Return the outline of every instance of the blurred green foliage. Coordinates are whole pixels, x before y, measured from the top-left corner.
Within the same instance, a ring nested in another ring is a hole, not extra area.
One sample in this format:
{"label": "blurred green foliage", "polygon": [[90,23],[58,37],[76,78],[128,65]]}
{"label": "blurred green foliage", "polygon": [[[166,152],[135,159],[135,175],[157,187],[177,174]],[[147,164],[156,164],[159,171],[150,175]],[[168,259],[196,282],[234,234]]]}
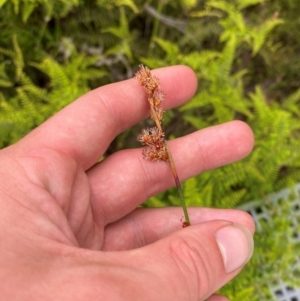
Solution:
{"label": "blurred green foliage", "polygon": [[[208,126],[236,119],[245,121],[253,128],[256,140],[255,148],[250,156],[242,161],[205,173],[186,181],[183,185],[186,200],[189,205],[232,208],[256,199],[263,199],[270,193],[285,187],[291,187],[300,180],[299,124],[300,80],[299,72],[300,68],[299,52],[300,48],[299,18],[300,0],[208,0],[204,1],[186,0],[143,1],[139,0],[0,0],[0,149],[15,142],[46,119],[87,91],[98,86],[132,77],[139,64],[143,63],[152,68],[176,64],[185,64],[193,68],[199,80],[198,91],[192,100],[180,108],[167,113],[166,128],[168,137],[177,137]],[[257,252],[245,272],[222,291],[234,300],[271,300],[268,292],[267,274],[271,284],[278,275],[276,269],[288,272],[293,258],[295,246],[288,241],[285,234],[289,231],[288,215],[289,201],[276,208],[272,208],[272,217],[278,212],[286,211],[286,219],[277,220],[272,228],[268,225],[256,236]],[[115,139],[106,155],[124,148],[137,147],[135,140],[139,128],[132,128]],[[150,199],[144,206],[178,205],[176,191],[172,189]],[[292,281],[296,273],[292,271],[286,281]]]}

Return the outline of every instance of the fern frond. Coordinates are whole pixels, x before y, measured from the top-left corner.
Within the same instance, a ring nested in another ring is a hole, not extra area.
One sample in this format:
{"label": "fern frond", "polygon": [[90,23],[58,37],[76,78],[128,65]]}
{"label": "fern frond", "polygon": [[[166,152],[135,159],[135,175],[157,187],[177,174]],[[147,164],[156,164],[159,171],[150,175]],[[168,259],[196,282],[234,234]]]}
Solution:
{"label": "fern frond", "polygon": [[166,54],[166,58],[171,64],[176,62],[179,57],[181,57],[179,48],[177,45],[166,40],[165,40],[155,37],[154,40],[165,52]]}
{"label": "fern frond", "polygon": [[129,28],[129,24],[126,16],[125,11],[123,7],[120,7],[120,22],[118,27],[111,27],[107,28],[102,32],[108,32],[123,40],[130,40],[131,37]]}
{"label": "fern frond", "polygon": [[198,203],[199,205],[199,201],[197,201],[197,199],[199,195],[199,189],[198,184],[196,178],[191,178],[189,179],[183,183],[183,189],[184,199],[189,201],[185,204],[188,206],[191,206],[196,204]]}
{"label": "fern frond", "polygon": [[22,20],[25,24],[26,23],[29,17],[37,6],[39,4],[35,1],[25,1],[23,2],[22,13]]}
{"label": "fern frond", "polygon": [[158,208],[161,207],[166,207],[167,204],[166,203],[163,199],[158,197],[159,196],[155,196],[151,197],[145,205],[146,205],[147,208],[147,203],[152,205],[150,206],[152,207]]}
{"label": "fern frond", "polygon": [[[245,32],[246,25],[242,14],[240,10],[237,9],[234,5],[227,2],[226,1],[212,0],[213,1],[209,1],[207,5],[214,8],[221,10],[227,13],[229,17],[227,20],[225,19],[221,21],[221,24],[225,25],[226,23],[226,28],[233,28],[232,24],[234,24],[234,27],[239,29],[240,32]],[[226,40],[231,37],[229,36],[224,32],[225,33],[220,38],[222,42]]]}
{"label": "fern frond", "polygon": [[299,111],[300,93],[300,89],[297,89],[295,92],[290,95],[289,95],[285,98],[283,103],[282,104],[283,108],[287,109],[290,111],[291,111],[297,115],[299,115]]}
{"label": "fern frond", "polygon": [[207,2],[207,7],[214,8],[218,9],[225,12],[230,15],[234,14],[237,11],[234,5],[230,3],[227,2],[229,1],[215,0],[211,0]]}
{"label": "fern frond", "polygon": [[9,87],[13,86],[13,83],[8,76],[5,69],[6,64],[3,62],[4,63],[0,63],[0,88],[1,86],[4,87]]}
{"label": "fern frond", "polygon": [[240,203],[242,198],[244,197],[247,192],[247,190],[245,189],[240,189],[242,190],[232,192],[228,195],[218,200],[218,206],[220,206],[222,208],[233,208],[238,204]]}
{"label": "fern frond", "polygon": [[[211,68],[210,68],[214,60],[220,57],[220,53],[216,51],[201,51],[200,53],[198,52],[193,52],[185,56],[183,56],[182,60],[183,64],[189,66],[197,73],[199,77],[209,77],[210,75]],[[173,52],[172,56],[176,56],[176,51],[173,51]],[[177,56],[178,58],[182,58],[180,57],[178,52]]]}
{"label": "fern frond", "polygon": [[210,125],[209,124],[206,120],[201,119],[201,116],[195,116],[184,114],[183,117],[183,119],[191,125],[196,129],[201,129],[206,127]]}
{"label": "fern frond", "polygon": [[131,40],[131,36],[129,28],[129,23],[126,16],[125,11],[123,6],[121,6],[120,9],[120,22],[119,26],[111,27],[104,29],[103,32],[105,33],[107,32],[112,34],[122,40],[122,42],[115,46],[110,48],[106,53],[109,54],[114,54],[125,53],[130,61],[134,60],[133,59],[133,56],[130,45],[129,45]]}
{"label": "fern frond", "polygon": [[264,129],[265,128],[266,130],[271,123],[273,118],[273,115],[270,109],[267,105],[262,91],[260,87],[256,86],[255,89],[255,93],[250,93],[249,95],[253,105],[254,110],[257,115],[260,125],[260,127]]}
{"label": "fern frond", "polygon": [[0,78],[0,87],[6,88],[14,86],[13,85],[13,83],[9,80],[5,80],[7,79]]}
{"label": "fern frond", "polygon": [[211,105],[211,96],[209,92],[207,91],[202,91],[198,93],[191,99],[191,100],[182,106],[181,106],[179,110],[182,112],[184,112],[188,110],[192,110],[198,108],[202,108],[208,105]]}
{"label": "fern frond", "polygon": [[1,54],[5,55],[9,57],[13,57],[14,55],[14,51],[9,49],[5,49],[0,47],[0,54]]}
{"label": "fern frond", "polygon": [[165,67],[166,65],[166,61],[162,59],[147,57],[141,57],[140,60],[144,65],[149,66],[149,68],[153,69],[156,68]]}
{"label": "fern frond", "polygon": [[38,69],[44,73],[48,75],[51,80],[51,86],[54,87],[58,88],[63,87],[67,87],[71,84],[62,67],[56,61],[49,57],[47,57],[40,63],[39,64],[35,63],[31,63],[32,66]]}
{"label": "fern frond", "polygon": [[[28,117],[27,121],[31,120],[32,117],[36,116],[36,110],[34,105],[31,100],[26,93],[22,88],[17,88],[17,94],[19,99],[21,103],[21,108],[24,109],[24,112],[26,109],[27,119]],[[32,127],[33,125],[34,124],[29,124],[29,127]],[[28,118],[29,116],[30,118]]]}
{"label": "fern frond", "polygon": [[22,90],[35,99],[36,103],[37,102],[43,101],[48,102],[47,91],[36,86],[26,74],[22,73],[21,75],[20,82],[22,86]]}
{"label": "fern frond", "polygon": [[213,207],[214,193],[214,188],[212,184],[211,183],[207,183],[206,185],[202,187],[200,197],[199,195],[199,199],[200,201],[198,205],[196,202],[196,205],[207,207]]}
{"label": "fern frond", "polygon": [[257,29],[257,31],[253,31],[252,35],[253,43],[253,47],[252,54],[255,55],[256,55],[263,45],[269,33],[278,25],[283,23],[283,20],[279,19],[271,19]]}
{"label": "fern frond", "polygon": [[223,50],[222,55],[219,59],[214,71],[216,76],[218,73],[219,78],[225,79],[228,78],[232,68],[232,64],[234,59],[235,52],[237,44],[237,41],[234,35],[226,42],[225,48]]}

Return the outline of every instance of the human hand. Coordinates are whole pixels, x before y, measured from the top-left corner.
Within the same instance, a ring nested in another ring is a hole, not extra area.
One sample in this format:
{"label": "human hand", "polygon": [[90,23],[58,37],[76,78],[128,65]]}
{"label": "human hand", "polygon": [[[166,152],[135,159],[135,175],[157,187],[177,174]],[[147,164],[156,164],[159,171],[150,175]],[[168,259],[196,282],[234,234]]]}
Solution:
{"label": "human hand", "polygon": [[[202,208],[188,208],[192,226],[182,229],[180,221],[182,214],[181,208],[135,209],[146,199],[174,185],[174,180],[167,164],[144,161],[140,149],[122,150],[110,156],[99,164],[95,164],[105,151],[115,136],[145,118],[149,110],[143,89],[135,79],[130,80],[102,87],[86,94],[55,115],[16,144],[0,151],[0,240],[1,244],[0,265],[0,289],[3,300],[188,300],[198,300],[223,301],[228,299],[212,294],[237,274],[252,255],[252,235],[254,231],[254,224],[249,214],[236,210],[221,210]],[[246,124],[237,121],[208,128],[169,142],[178,173],[183,180],[209,169],[224,165],[242,158],[250,152],[253,146],[253,133]],[[163,104],[165,109],[179,105],[191,98],[196,88],[197,82],[195,75],[188,67],[177,66],[152,71],[159,77],[161,85],[167,96]]]}

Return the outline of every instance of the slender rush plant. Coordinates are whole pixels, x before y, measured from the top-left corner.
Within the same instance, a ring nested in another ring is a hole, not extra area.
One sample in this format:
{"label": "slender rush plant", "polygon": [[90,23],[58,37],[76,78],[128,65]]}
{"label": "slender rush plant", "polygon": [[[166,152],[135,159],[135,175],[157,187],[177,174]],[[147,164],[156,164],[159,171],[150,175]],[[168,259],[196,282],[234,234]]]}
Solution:
{"label": "slender rush plant", "polygon": [[162,123],[164,110],[159,106],[164,98],[165,94],[160,90],[159,79],[155,76],[152,75],[150,69],[140,64],[139,69],[135,75],[135,77],[145,89],[148,101],[150,105],[150,118],[154,121],[156,126],[142,130],[142,133],[138,135],[137,140],[146,146],[143,150],[144,158],[150,161],[164,161],[168,163],[171,169],[175,181],[184,215],[185,220],[182,224],[183,228],[190,225],[189,217],[186,205],[184,199],[180,182],[171,153],[166,141]]}

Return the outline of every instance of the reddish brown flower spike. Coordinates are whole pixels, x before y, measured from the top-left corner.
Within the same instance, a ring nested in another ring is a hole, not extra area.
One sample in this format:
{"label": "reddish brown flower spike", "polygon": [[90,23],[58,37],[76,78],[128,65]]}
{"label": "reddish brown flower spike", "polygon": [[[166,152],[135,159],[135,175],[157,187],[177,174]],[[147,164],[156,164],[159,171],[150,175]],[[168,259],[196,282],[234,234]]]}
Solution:
{"label": "reddish brown flower spike", "polygon": [[159,142],[161,142],[161,144],[164,140],[164,133],[161,133],[156,126],[151,128],[143,129],[141,134],[138,135],[137,140],[143,144],[144,145],[155,145]]}
{"label": "reddish brown flower spike", "polygon": [[148,97],[152,97],[154,92],[159,88],[159,81],[157,77],[152,75],[150,69],[142,65],[140,65],[140,69],[136,72],[135,77],[140,83],[141,85],[145,87],[146,93]]}
{"label": "reddish brown flower spike", "polygon": [[168,161],[168,155],[164,147],[161,149],[157,149],[155,146],[151,145],[152,146],[148,146],[143,149],[143,154],[144,158],[150,161]]}
{"label": "reddish brown flower spike", "polygon": [[143,154],[144,158],[150,161],[164,161],[169,163],[178,191],[185,218],[185,222],[182,223],[182,227],[186,227],[190,225],[189,218],[184,200],[180,183],[173,159],[165,139],[165,135],[162,124],[164,111],[160,106],[165,96],[164,92],[159,90],[160,85],[157,77],[151,74],[150,69],[140,64],[138,72],[136,72],[135,77],[144,88],[146,93],[148,102],[150,106],[150,117],[155,123],[155,127],[144,129],[141,134],[138,135],[137,140],[144,145]]}

